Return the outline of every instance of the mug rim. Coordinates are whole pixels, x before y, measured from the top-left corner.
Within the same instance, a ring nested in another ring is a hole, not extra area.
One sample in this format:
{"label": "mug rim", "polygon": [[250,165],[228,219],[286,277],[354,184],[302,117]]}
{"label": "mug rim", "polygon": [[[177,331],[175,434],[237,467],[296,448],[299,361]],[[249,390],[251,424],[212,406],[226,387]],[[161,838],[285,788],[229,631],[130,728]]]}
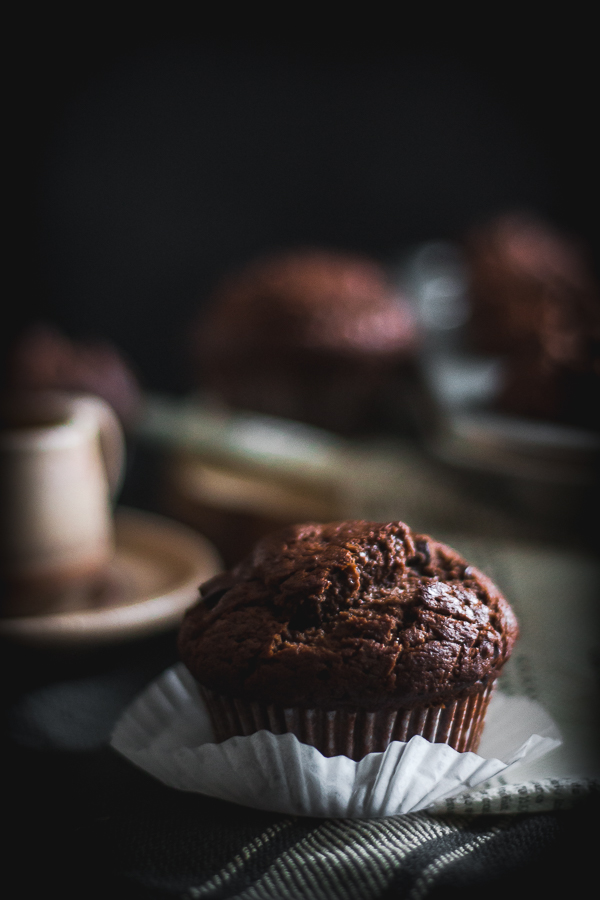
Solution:
{"label": "mug rim", "polygon": [[[22,391],[3,399],[3,418],[10,421],[0,429],[0,450],[9,451],[37,448],[51,449],[71,446],[89,437],[89,432],[98,430],[98,419],[94,411],[107,405],[103,399],[93,395],[55,391]],[[12,415],[15,419],[14,424],[9,420]],[[16,421],[21,417],[22,421]],[[36,422],[36,418],[42,421]]]}

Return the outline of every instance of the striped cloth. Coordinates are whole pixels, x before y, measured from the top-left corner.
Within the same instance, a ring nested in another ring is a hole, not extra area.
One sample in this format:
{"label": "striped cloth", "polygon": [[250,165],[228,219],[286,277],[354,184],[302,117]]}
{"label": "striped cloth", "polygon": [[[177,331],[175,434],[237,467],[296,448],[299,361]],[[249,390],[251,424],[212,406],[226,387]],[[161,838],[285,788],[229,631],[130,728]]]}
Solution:
{"label": "striped cloth", "polygon": [[[446,802],[446,813],[422,812],[373,820],[304,820],[284,817],[249,841],[211,877],[184,890],[181,895],[188,900],[235,898],[239,900],[343,900],[371,900],[396,897],[418,900],[444,888],[488,886],[496,878],[523,877],[537,862],[538,866],[570,829],[558,815],[522,815],[534,811],[576,808],[577,821],[582,828],[581,799],[598,795],[600,784],[555,779],[528,785],[510,786]],[[579,873],[582,878],[585,869],[580,863]]]}

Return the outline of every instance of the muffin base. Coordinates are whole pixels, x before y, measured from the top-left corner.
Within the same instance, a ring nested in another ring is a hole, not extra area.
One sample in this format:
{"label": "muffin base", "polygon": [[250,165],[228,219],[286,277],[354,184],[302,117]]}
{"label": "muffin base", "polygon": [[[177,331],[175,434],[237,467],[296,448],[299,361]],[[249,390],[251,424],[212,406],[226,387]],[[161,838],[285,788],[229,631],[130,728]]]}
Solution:
{"label": "muffin base", "polygon": [[409,709],[357,710],[332,710],[278,707],[274,705],[242,700],[218,694],[200,685],[199,689],[209,711],[218,743],[234,736],[248,736],[260,730],[267,730],[276,734],[293,733],[301,742],[315,747],[326,757],[343,755],[358,761],[371,752],[383,752],[392,741],[407,741],[417,734],[433,743],[447,743],[459,752],[476,751],[479,745],[486,712],[494,687],[492,683],[480,691],[443,705]]}

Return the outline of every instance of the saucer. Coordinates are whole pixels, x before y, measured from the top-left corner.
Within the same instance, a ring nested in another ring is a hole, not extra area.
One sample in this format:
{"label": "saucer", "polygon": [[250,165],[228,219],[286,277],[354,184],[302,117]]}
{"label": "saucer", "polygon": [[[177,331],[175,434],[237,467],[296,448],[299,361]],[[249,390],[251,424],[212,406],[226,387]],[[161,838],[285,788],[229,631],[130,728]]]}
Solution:
{"label": "saucer", "polygon": [[0,636],[36,646],[94,645],[149,635],[177,625],[186,609],[197,599],[199,584],[222,570],[223,566],[217,550],[209,541],[191,529],[162,516],[127,508],[119,508],[115,515],[116,549],[115,556],[102,582],[84,596],[77,598],[77,609],[58,613],[0,619]]}
{"label": "saucer", "polygon": [[166,472],[164,498],[165,510],[178,520],[199,531],[212,541],[228,568],[247,555],[262,536],[285,526],[308,521],[333,521],[345,518],[338,487],[333,481],[310,482],[308,478],[283,476],[279,473],[230,461],[216,461],[199,453],[177,451],[171,453]]}

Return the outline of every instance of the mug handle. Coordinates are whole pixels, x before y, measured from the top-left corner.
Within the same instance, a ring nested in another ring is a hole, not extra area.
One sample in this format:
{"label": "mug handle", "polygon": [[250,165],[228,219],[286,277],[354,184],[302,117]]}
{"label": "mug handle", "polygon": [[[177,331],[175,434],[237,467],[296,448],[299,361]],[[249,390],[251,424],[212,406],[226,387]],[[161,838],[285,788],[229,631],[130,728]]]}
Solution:
{"label": "mug handle", "polygon": [[119,420],[113,408],[99,396],[79,396],[78,402],[85,406],[87,410],[93,414],[96,422],[101,450],[104,462],[109,490],[111,499],[115,499],[122,485],[125,470],[126,450],[124,434]]}

